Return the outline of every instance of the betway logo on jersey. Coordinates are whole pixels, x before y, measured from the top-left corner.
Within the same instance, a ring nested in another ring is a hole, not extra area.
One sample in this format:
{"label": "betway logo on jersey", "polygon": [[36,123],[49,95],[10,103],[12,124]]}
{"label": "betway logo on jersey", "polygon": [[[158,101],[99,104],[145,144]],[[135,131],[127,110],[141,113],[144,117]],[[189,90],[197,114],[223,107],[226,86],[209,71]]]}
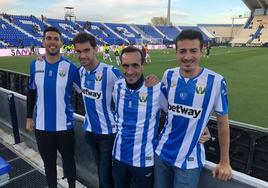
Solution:
{"label": "betway logo on jersey", "polygon": [[202,109],[198,108],[194,108],[186,105],[178,104],[169,104],[168,107],[169,112],[173,114],[173,115],[187,117],[185,118],[196,119],[200,119],[202,113]]}
{"label": "betway logo on jersey", "polygon": [[83,87],[82,92],[83,94],[88,97],[92,99],[102,99],[102,91],[96,91],[88,89],[84,89]]}

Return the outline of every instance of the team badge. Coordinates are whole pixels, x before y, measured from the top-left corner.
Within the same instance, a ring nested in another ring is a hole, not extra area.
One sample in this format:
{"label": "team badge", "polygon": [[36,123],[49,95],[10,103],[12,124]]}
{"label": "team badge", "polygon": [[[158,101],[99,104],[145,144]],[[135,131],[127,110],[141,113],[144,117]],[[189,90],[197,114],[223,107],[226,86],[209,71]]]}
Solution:
{"label": "team badge", "polygon": [[101,81],[102,79],[102,73],[96,73],[95,76],[96,81]]}
{"label": "team badge", "polygon": [[60,71],[59,69],[59,76],[61,77],[65,77],[67,71],[65,69],[61,69]]}
{"label": "team badge", "polygon": [[148,94],[146,93],[140,93],[139,96],[139,101],[143,103],[147,102],[147,98]]}
{"label": "team badge", "polygon": [[196,93],[202,95],[204,94],[206,89],[205,85],[201,84],[197,84],[199,85],[196,85],[195,90]]}

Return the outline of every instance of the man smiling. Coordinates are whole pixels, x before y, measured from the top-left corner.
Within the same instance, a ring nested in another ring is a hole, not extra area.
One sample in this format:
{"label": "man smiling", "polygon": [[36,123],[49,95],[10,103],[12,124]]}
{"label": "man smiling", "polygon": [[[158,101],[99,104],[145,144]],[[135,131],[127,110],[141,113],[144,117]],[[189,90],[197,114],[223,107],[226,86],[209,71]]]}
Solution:
{"label": "man smiling", "polygon": [[[45,48],[45,52],[44,59],[33,61],[30,67],[30,75],[29,88],[27,96],[27,119],[26,126],[27,130],[31,131],[35,130],[35,134],[39,152],[44,162],[46,177],[49,188],[57,188],[57,173],[56,168],[57,150],[59,151],[62,157],[64,174],[66,175],[70,188],[75,187],[76,169],[74,157],[75,149],[75,142],[73,122],[73,109],[71,103],[71,96],[73,87],[80,93],[80,82],[78,69],[74,64],[60,55],[60,49],[62,45],[62,40],[60,31],[54,27],[48,27],[44,30],[43,37],[43,45]],[[35,127],[33,121],[33,110],[36,106]]]}
{"label": "man smiling", "polygon": [[179,68],[170,69],[165,72],[162,81],[167,89],[167,95],[169,105],[168,112],[168,116],[163,130],[160,135],[159,141],[156,149],[155,164],[155,188],[170,187],[182,187],[193,188],[197,187],[200,175],[201,169],[204,165],[205,161],[205,155],[204,146],[198,142],[209,119],[211,112],[215,111],[218,124],[218,129],[220,149],[220,162],[213,171],[213,176],[221,180],[228,181],[232,176],[229,158],[229,135],[228,112],[228,105],[225,79],[221,75],[200,66],[200,60],[202,56],[203,44],[203,38],[200,32],[192,30],[183,30],[176,39],[176,56],[179,63]]}

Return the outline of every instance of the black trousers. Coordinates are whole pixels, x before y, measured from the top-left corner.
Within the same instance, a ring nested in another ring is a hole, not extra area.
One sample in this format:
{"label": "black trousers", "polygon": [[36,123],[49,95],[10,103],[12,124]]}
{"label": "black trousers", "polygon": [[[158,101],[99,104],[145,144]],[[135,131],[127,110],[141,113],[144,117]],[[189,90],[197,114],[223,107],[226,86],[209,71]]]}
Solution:
{"label": "black trousers", "polygon": [[75,188],[76,173],[76,169],[74,156],[75,152],[75,142],[74,129],[70,129],[72,130],[52,132],[48,131],[35,130],[35,134],[39,152],[44,163],[46,177],[49,188],[57,188],[57,171],[56,169],[57,151],[61,153],[64,175],[67,179],[70,188]]}
{"label": "black trousers", "polygon": [[114,188],[114,185],[112,175],[112,150],[115,137],[115,134],[103,135],[90,132],[86,131],[85,137],[87,142],[90,146],[92,150],[93,154],[94,157],[97,162],[98,170],[99,184],[99,188]]}

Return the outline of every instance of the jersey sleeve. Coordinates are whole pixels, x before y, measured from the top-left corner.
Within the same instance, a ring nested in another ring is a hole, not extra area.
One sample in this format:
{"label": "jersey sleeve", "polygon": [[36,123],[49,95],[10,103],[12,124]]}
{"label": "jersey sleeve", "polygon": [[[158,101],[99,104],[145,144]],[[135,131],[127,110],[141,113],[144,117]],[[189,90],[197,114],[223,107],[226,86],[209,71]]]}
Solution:
{"label": "jersey sleeve", "polygon": [[81,81],[79,72],[79,68],[77,68],[74,64],[73,66],[73,86],[75,90],[79,93],[81,93]]}
{"label": "jersey sleeve", "polygon": [[29,89],[34,90],[37,88],[35,81],[35,61],[33,61],[30,65],[30,75],[28,87]]}
{"label": "jersey sleeve", "polygon": [[219,85],[218,85],[216,97],[214,107],[214,111],[219,115],[227,115],[228,113],[228,102],[227,91],[227,87],[225,79],[222,79]]}
{"label": "jersey sleeve", "polygon": [[121,74],[120,70],[113,66],[110,70],[111,70],[109,74],[109,85],[110,83],[113,87],[114,85],[119,79],[123,78],[122,73]]}
{"label": "jersey sleeve", "polygon": [[123,76],[119,69],[115,68],[117,67],[112,67],[112,71],[114,75],[116,78],[114,79],[118,80],[122,78],[123,78]]}
{"label": "jersey sleeve", "polygon": [[161,81],[166,88],[167,84],[166,78],[167,80],[166,76],[167,78],[167,72],[169,71],[165,71],[164,73]]}
{"label": "jersey sleeve", "polygon": [[167,95],[167,91],[165,86],[162,82],[161,84],[160,89],[160,93],[159,97],[160,96],[159,100],[160,104],[160,108],[164,111],[167,112],[168,110],[168,106]]}

